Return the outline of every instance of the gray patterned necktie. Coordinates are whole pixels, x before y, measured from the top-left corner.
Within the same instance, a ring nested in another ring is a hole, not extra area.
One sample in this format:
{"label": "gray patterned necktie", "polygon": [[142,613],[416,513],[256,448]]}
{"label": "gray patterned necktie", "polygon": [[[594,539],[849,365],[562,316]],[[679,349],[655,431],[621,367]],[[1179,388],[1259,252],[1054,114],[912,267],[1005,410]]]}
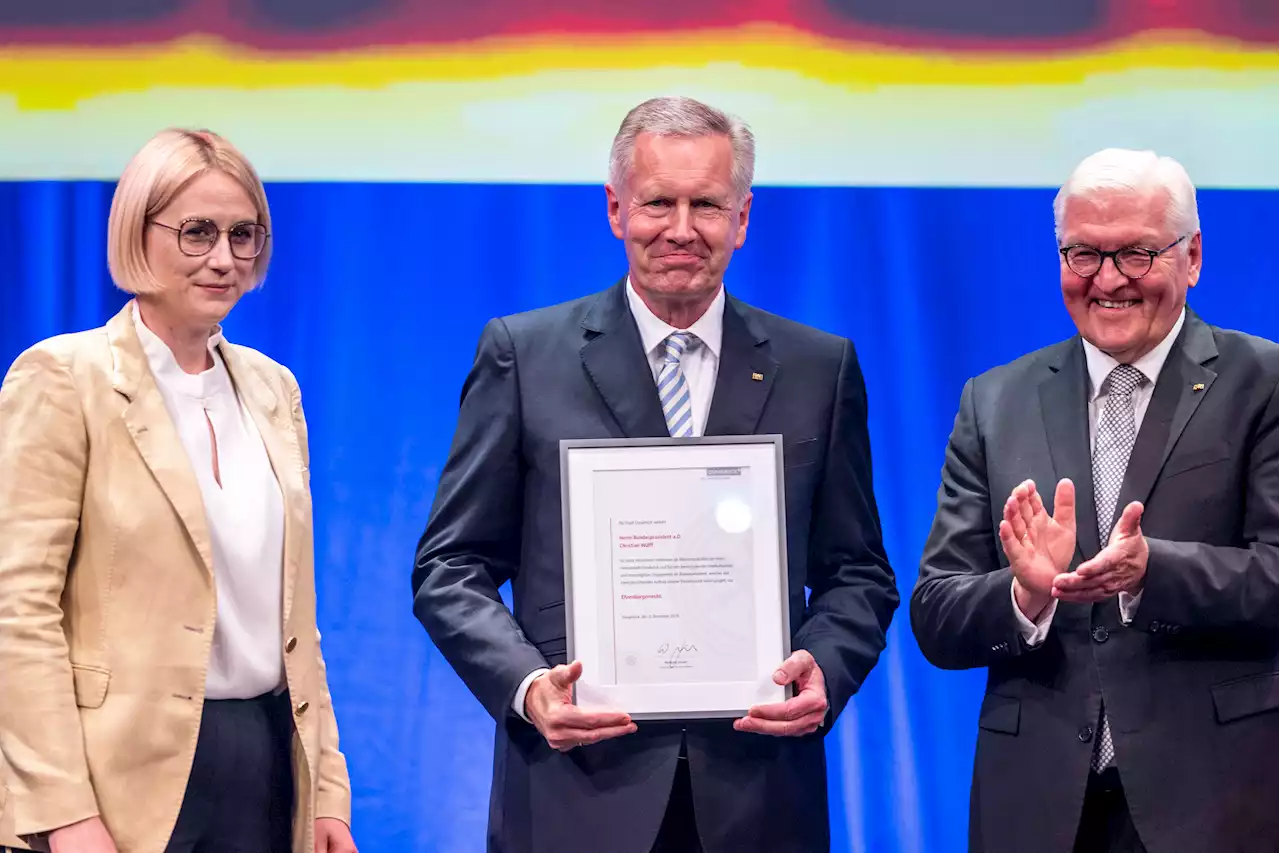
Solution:
{"label": "gray patterned necktie", "polygon": [[[1096,433],[1092,462],[1099,540],[1103,548],[1108,543],[1120,490],[1136,438],[1134,391],[1146,382],[1145,376],[1131,365],[1120,364],[1111,371],[1104,383],[1107,395]],[[1114,764],[1115,757],[1109,722],[1103,709],[1091,764],[1094,771],[1099,772]]]}

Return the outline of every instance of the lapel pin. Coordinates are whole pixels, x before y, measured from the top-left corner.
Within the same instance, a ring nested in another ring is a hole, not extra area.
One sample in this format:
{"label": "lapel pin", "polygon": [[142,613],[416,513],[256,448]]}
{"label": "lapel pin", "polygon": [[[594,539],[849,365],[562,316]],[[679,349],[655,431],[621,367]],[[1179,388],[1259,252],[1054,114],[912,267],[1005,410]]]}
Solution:
{"label": "lapel pin", "polygon": [[757,372],[753,372],[751,376],[752,380],[757,381],[763,381],[764,377],[762,373]]}
{"label": "lapel pin", "polygon": [[1192,387],[1192,391],[1202,391],[1205,389],[1205,385],[1202,383],[1195,383]]}

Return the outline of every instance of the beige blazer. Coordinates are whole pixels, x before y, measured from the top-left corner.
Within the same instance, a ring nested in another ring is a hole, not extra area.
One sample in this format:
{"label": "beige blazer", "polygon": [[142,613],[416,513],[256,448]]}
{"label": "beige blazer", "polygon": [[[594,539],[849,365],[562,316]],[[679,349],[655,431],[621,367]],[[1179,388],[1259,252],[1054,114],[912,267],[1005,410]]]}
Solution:
{"label": "beige blazer", "polygon": [[[102,328],[48,339],[15,360],[0,388],[0,844],[16,845],[15,834],[39,849],[45,842],[30,836],[100,814],[121,853],[163,853],[181,806],[197,740],[216,610],[210,538],[199,485],[135,333],[128,305]],[[293,766],[296,789],[293,853],[312,853],[315,817],[350,819],[350,791],[316,627],[307,435],[298,386],[290,371],[252,349],[223,343],[219,348],[244,404],[258,426],[285,500],[282,656],[294,712]]]}

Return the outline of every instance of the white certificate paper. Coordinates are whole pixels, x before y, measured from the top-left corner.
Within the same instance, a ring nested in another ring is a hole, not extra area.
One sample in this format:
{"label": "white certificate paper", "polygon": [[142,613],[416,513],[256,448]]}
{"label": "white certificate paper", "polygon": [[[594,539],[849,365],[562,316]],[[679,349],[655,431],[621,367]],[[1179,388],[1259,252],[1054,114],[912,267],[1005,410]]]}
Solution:
{"label": "white certificate paper", "polygon": [[787,691],[772,683],[772,674],[789,652],[786,605],[785,551],[781,539],[779,443],[768,436],[727,439],[648,439],[635,442],[566,442],[563,454],[566,539],[566,598],[568,606],[570,656],[584,661],[584,673],[575,694],[582,706],[620,708],[641,719],[740,715],[752,704],[785,700]]}
{"label": "white certificate paper", "polygon": [[597,537],[597,566],[608,567],[610,583],[598,585],[599,611],[610,618],[614,631],[601,638],[601,678],[623,684],[698,681],[710,676],[717,680],[749,680],[755,670],[752,530],[751,521],[750,468],[691,468],[594,471],[595,524],[608,535]]}

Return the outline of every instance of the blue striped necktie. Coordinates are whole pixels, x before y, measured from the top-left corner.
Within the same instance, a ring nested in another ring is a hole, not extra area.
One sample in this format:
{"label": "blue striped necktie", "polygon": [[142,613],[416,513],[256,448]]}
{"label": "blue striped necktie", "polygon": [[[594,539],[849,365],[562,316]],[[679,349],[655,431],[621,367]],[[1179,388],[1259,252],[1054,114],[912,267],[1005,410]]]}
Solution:
{"label": "blue striped necktie", "polygon": [[681,331],[670,334],[664,341],[663,361],[658,378],[658,391],[670,437],[691,437],[693,433],[691,393],[681,363],[682,357],[697,339],[689,332]]}

